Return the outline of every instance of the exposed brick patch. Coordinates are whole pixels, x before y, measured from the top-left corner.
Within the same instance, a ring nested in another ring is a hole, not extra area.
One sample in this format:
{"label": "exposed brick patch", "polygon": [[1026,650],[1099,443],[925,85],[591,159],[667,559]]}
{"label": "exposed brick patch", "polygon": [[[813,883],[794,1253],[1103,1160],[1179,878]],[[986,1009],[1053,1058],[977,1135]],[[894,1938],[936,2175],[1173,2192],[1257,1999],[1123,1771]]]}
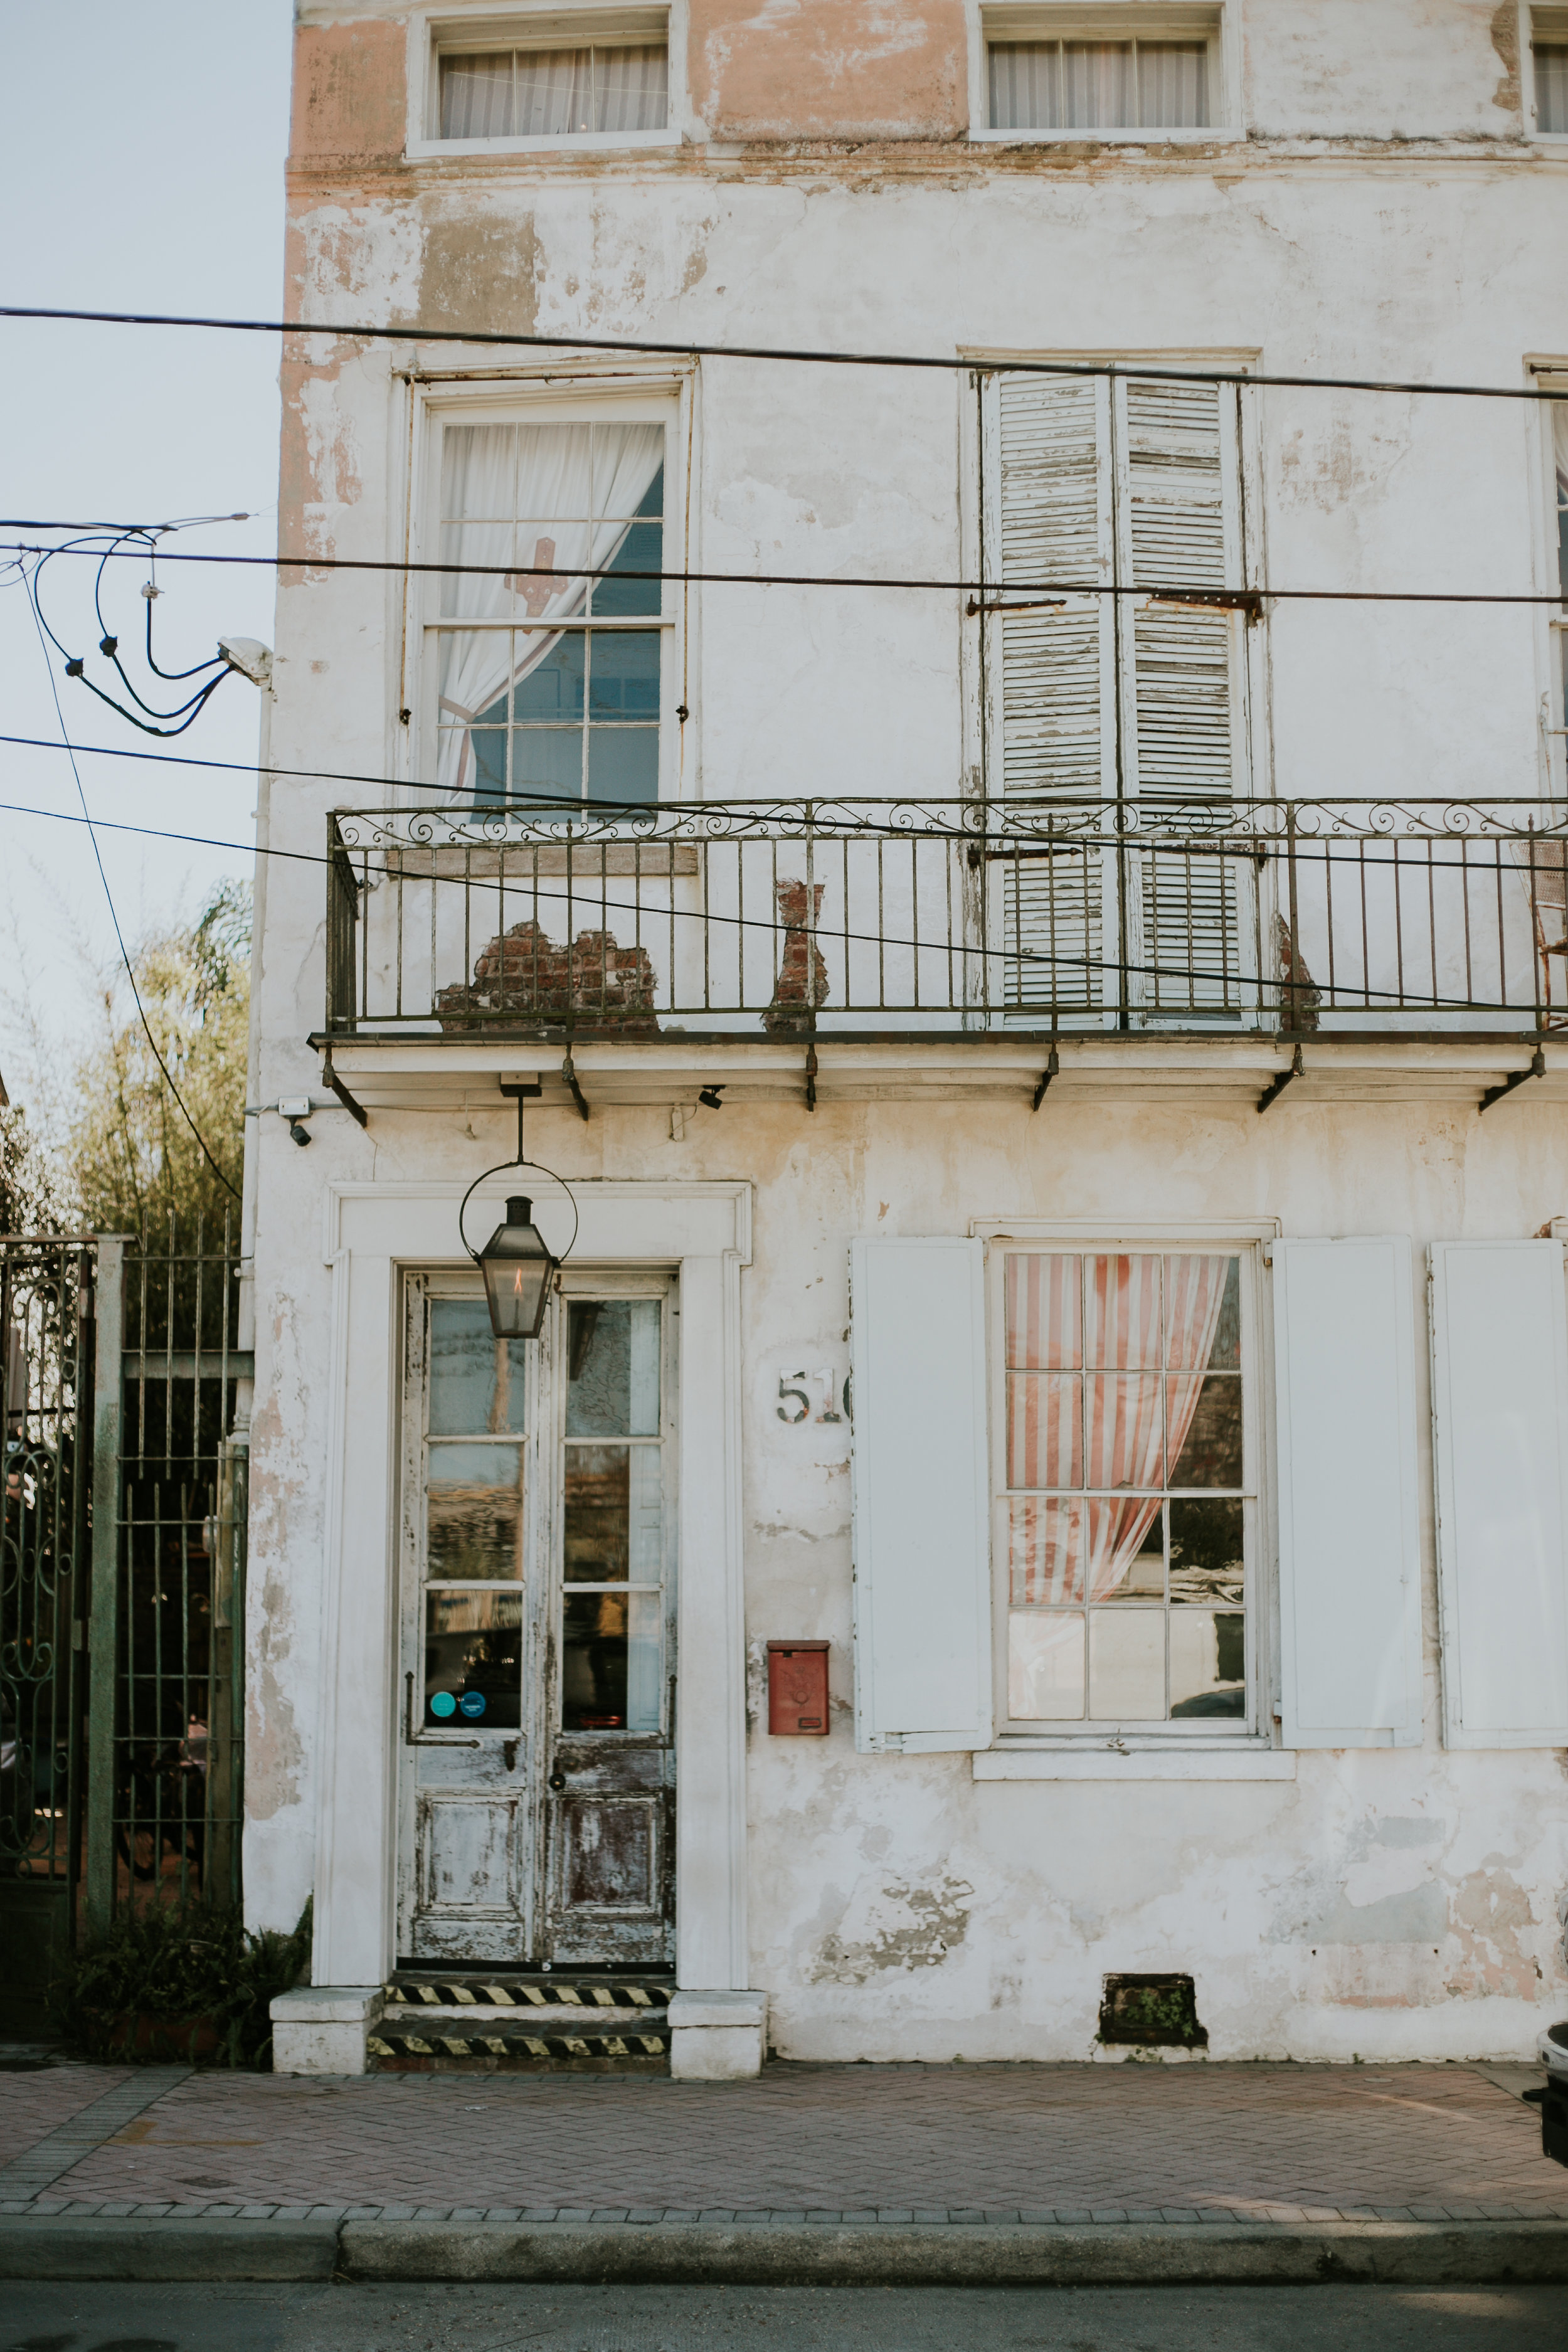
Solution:
{"label": "exposed brick patch", "polygon": [[584,929],[569,946],[550,940],[537,921],[530,919],[490,940],[477,959],[472,984],[456,983],[438,991],[435,1006],[444,1030],[458,1030],[502,1014],[542,1023],[569,1023],[577,1034],[611,1031],[618,1034],[657,1034],[655,971],[646,947],[621,948],[612,931]]}
{"label": "exposed brick patch", "polygon": [[809,1034],[814,1028],[813,1012],[828,999],[827,964],[816,942],[814,928],[819,918],[824,884],[813,884],[808,915],[807,883],[796,880],[775,884],[779,919],[784,928],[784,943],[772,1001],[762,1017],[769,1034]]}

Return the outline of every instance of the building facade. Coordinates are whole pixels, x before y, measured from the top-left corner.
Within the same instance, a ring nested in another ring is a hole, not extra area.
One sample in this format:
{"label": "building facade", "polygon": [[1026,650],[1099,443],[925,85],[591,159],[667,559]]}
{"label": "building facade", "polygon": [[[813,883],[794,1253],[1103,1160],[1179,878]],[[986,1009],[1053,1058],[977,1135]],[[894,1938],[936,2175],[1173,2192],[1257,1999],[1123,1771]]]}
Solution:
{"label": "building facade", "polygon": [[[676,2071],[716,2075],[794,2058],[1426,2057],[1523,2054],[1563,2003],[1568,1871],[1568,1176],[1563,618],[1568,391],[1568,11],[1481,0],[971,0],[300,4],[289,197],[279,609],[263,791],[248,1216],[255,1269],[246,1881],[255,1919],[289,1923],[314,1894],[316,1982],[279,2043],[281,2063],[364,2064],[395,1972],[620,1973],[670,1995]],[[559,1267],[537,1338],[497,1341],[473,1257],[521,1192]]]}

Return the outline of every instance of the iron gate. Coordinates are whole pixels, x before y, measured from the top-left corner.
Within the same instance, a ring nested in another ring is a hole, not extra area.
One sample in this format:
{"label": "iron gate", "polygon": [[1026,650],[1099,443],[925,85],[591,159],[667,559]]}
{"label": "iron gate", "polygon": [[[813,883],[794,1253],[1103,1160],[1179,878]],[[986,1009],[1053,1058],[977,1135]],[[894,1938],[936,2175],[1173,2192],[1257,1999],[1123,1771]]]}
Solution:
{"label": "iron gate", "polygon": [[52,1954],[83,1929],[106,1927],[119,1908],[197,1895],[224,1903],[239,1900],[242,1805],[242,1643],[250,1353],[236,1349],[238,1261],[229,1231],[183,1236],[174,1217],[139,1237],[0,1237],[5,1473],[3,1549],[0,1552],[0,2003],[12,2032],[40,2029]]}

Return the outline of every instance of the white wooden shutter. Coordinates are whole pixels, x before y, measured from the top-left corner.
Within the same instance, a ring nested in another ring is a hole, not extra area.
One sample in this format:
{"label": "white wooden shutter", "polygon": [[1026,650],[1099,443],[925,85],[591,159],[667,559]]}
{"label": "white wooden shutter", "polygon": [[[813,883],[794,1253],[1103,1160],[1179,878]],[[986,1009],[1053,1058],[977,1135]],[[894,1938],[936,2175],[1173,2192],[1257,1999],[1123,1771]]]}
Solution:
{"label": "white wooden shutter", "polygon": [[867,1238],[852,1243],[852,1437],[856,1738],[861,1750],[949,1750],[985,1747],[992,1737],[991,1655],[983,1246],[977,1240]]}
{"label": "white wooden shutter", "polygon": [[1434,1433],[1446,1744],[1451,1747],[1568,1747],[1568,1312],[1561,1241],[1435,1243],[1429,1252]]}
{"label": "white wooden shutter", "polygon": [[[1124,791],[1152,816],[1194,835],[1246,785],[1241,614],[1136,596],[1123,602],[1121,668]],[[1139,588],[1215,590],[1240,585],[1241,538],[1233,391],[1216,384],[1166,381],[1116,383],[1116,493],[1121,577]],[[1237,1011],[1254,993],[1242,969],[1240,894],[1250,889],[1246,862],[1201,852],[1140,857],[1141,887],[1130,912],[1141,934],[1129,960],[1148,968],[1131,981],[1130,992],[1148,1013]]]}
{"label": "white wooden shutter", "polygon": [[[994,421],[995,499],[988,520],[987,571],[995,602],[1041,603],[1038,583],[1110,583],[1113,572],[1109,384],[1102,380],[1003,376],[995,386]],[[992,722],[1000,744],[1001,793],[1039,807],[1057,795],[1081,804],[1115,797],[1114,612],[1110,597],[1069,593],[1058,606],[990,616]],[[1116,978],[1103,971],[1104,956],[1115,953],[1116,926],[1101,922],[1109,891],[1104,852],[1088,845],[1048,856],[1020,856],[1000,868],[1005,1003],[1021,1008],[1049,1003],[1092,1008],[1117,998]]]}
{"label": "white wooden shutter", "polygon": [[1421,1640],[1413,1292],[1408,1239],[1285,1240],[1273,1245],[1280,1600],[1281,1710],[1284,1745],[1292,1748],[1419,1745],[1421,1738]]}

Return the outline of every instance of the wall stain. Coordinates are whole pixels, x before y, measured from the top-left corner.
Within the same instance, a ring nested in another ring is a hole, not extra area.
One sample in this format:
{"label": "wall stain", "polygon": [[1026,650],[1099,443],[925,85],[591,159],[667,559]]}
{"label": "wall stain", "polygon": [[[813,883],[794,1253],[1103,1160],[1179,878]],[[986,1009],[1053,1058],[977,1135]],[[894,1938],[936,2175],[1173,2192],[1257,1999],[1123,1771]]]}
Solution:
{"label": "wall stain", "polygon": [[861,1985],[880,1973],[940,1967],[965,1938],[969,1921],[968,1901],[975,1891],[970,1883],[944,1874],[927,1885],[903,1878],[858,1882],[840,1918],[839,1928],[825,1939],[818,1962],[811,1972],[811,1981]]}

